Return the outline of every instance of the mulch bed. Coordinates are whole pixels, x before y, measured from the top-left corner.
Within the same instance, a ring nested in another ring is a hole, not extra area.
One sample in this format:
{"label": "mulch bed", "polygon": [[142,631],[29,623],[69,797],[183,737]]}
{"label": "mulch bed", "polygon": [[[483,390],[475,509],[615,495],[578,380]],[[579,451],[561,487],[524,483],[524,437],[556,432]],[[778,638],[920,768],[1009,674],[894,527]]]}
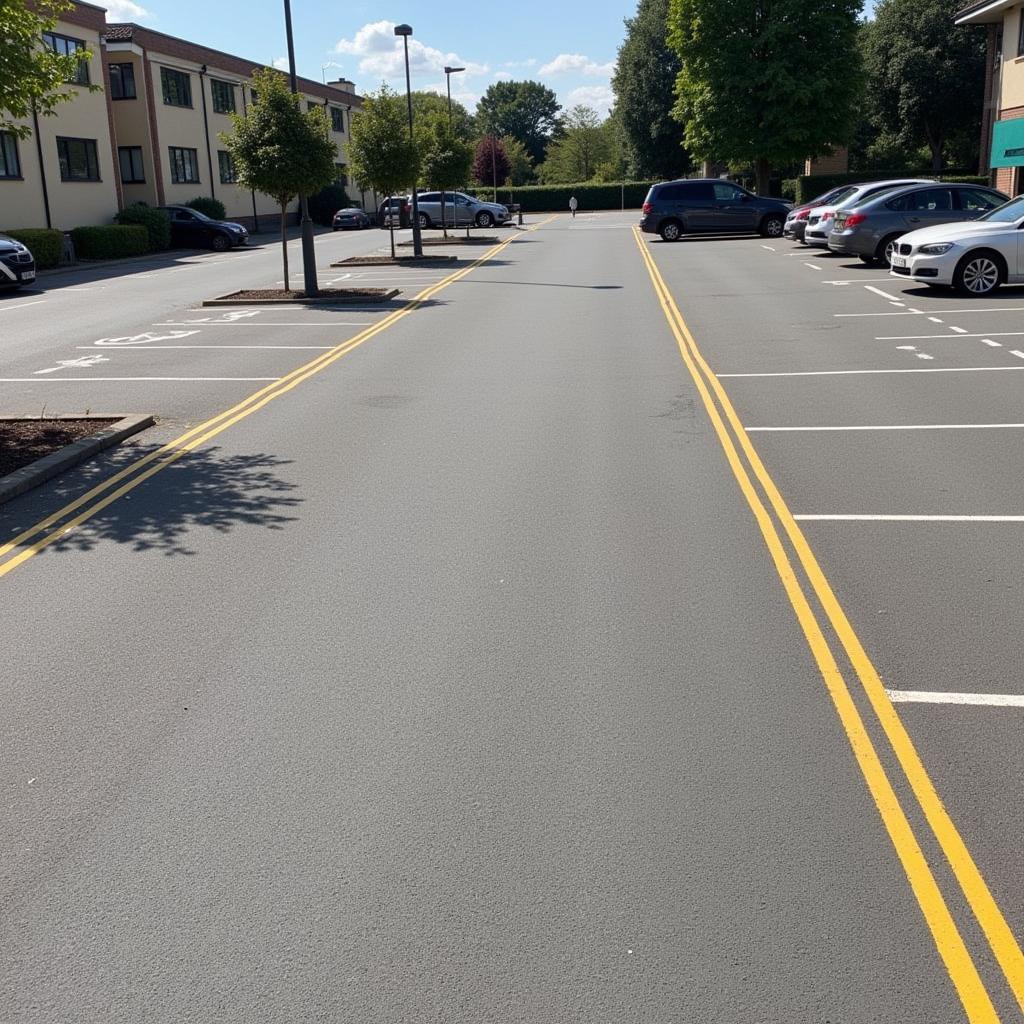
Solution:
{"label": "mulch bed", "polygon": [[303,290],[286,291],[282,289],[266,289],[244,289],[203,301],[203,307],[233,305],[294,303],[298,304],[333,304],[382,302],[392,298],[401,293],[395,288],[321,288],[316,296],[308,297]]}
{"label": "mulch bed", "polygon": [[95,419],[80,420],[68,419],[18,419],[14,420],[0,420],[0,477],[5,476],[76,441],[111,425],[116,419],[103,420]]}
{"label": "mulch bed", "polygon": [[[499,238],[495,236],[451,236],[447,238],[422,238],[423,247],[432,246],[459,245],[492,245],[499,242]],[[413,247],[413,241],[404,241],[397,244],[401,247]]]}
{"label": "mulch bed", "polygon": [[391,265],[419,265],[458,262],[458,257],[454,255],[434,254],[429,254],[418,257],[411,255],[395,256],[362,256],[352,257],[330,264],[331,267],[362,266]]}

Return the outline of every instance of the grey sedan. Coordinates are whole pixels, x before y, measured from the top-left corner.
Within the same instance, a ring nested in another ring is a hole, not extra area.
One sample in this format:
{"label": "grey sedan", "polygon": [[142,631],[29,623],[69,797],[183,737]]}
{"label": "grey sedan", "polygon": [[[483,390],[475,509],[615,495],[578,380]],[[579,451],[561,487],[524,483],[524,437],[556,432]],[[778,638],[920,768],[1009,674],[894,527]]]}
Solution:
{"label": "grey sedan", "polygon": [[[503,224],[510,218],[509,210],[504,205],[482,201],[458,192],[446,192],[444,196],[444,221],[448,226],[457,225],[475,225],[482,228],[489,228],[496,224]],[[427,228],[442,225],[441,192],[427,192],[418,195],[417,202],[421,227]]]}
{"label": "grey sedan", "polygon": [[829,250],[840,254],[857,256],[865,263],[889,264],[895,244],[902,234],[935,225],[973,220],[1007,201],[1007,196],[993,189],[982,186],[954,183],[931,183],[895,189],[873,197],[857,205],[837,210],[828,239]]}

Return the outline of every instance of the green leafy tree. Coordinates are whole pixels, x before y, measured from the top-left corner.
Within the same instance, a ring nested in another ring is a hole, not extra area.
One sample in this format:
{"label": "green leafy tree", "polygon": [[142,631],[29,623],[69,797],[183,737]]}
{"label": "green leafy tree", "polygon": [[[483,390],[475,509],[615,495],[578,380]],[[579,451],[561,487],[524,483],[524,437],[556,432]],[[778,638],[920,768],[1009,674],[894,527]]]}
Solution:
{"label": "green leafy tree", "polygon": [[[63,0],[36,0],[30,5],[24,0],[0,0],[0,125],[0,129],[23,139],[31,135],[31,126],[20,122],[31,117],[33,110],[43,115],[54,115],[57,105],[75,98],[76,90],[67,86],[77,77],[82,61],[92,58],[90,51],[80,51],[74,56],[60,55],[42,44],[42,33],[53,29],[60,14],[71,9],[72,4]],[[91,84],[88,89],[95,91],[100,87]]]}
{"label": "green leafy tree", "polygon": [[[413,186],[417,179],[420,167],[420,154],[418,145],[409,138],[407,114],[405,101],[383,83],[379,90],[366,96],[361,110],[352,117],[350,139],[348,147],[349,168],[355,181],[390,198],[398,192]],[[395,255],[393,218],[391,228],[391,253]]]}
{"label": "green leafy tree", "polygon": [[[755,167],[758,193],[766,194],[771,166],[785,166],[847,142],[853,127],[853,110],[862,88],[856,41],[860,0],[669,0],[669,43],[681,61],[675,113],[683,125],[685,145],[693,157]],[[805,59],[808,53],[827,55],[822,59]]]}
{"label": "green leafy tree", "polygon": [[558,115],[561,108],[553,91],[539,82],[531,81],[498,81],[489,86],[477,105],[476,120],[478,129],[485,134],[514,137],[525,147],[535,164],[544,159],[546,146],[558,129]]}
{"label": "green leafy tree", "polygon": [[586,182],[594,177],[599,166],[609,162],[612,157],[612,134],[601,121],[596,111],[589,107],[578,105],[567,112],[563,121],[561,135],[549,145],[546,159],[540,170],[543,183],[565,183]]}
{"label": "green leafy tree", "polygon": [[626,36],[620,48],[612,85],[616,98],[616,110],[620,118],[629,169],[637,179],[679,177],[690,169],[690,159],[685,149],[683,127],[673,115],[676,80],[681,70],[680,58],[667,43],[666,34],[669,0],[639,0],[636,15],[625,20]]}
{"label": "green leafy tree", "polygon": [[245,188],[256,190],[272,197],[280,207],[284,287],[290,291],[286,228],[287,206],[296,196],[313,194],[336,177],[336,149],[330,137],[330,128],[324,109],[318,106],[303,112],[298,97],[289,92],[286,77],[276,70],[262,69],[253,73],[253,85],[260,98],[244,115],[232,114],[233,132],[219,135],[231,155],[237,169],[238,182]]}
{"label": "green leafy tree", "polygon": [[536,176],[534,165],[527,150],[519,140],[510,136],[503,136],[501,141],[509,161],[510,168],[508,175],[508,180],[511,185],[518,186],[526,185],[534,181]]}
{"label": "green leafy tree", "polygon": [[445,212],[445,192],[453,190],[466,183],[469,177],[473,156],[472,147],[460,139],[454,130],[449,128],[446,114],[442,117],[435,117],[425,130],[421,172],[420,177],[427,187],[441,192],[442,227],[447,238],[447,226]]}
{"label": "green leafy tree", "polygon": [[[963,6],[960,0],[883,0],[875,7],[875,19],[863,39],[868,87],[866,91],[877,129],[909,149],[927,145],[933,170],[942,170],[947,146],[960,150],[960,158],[976,157],[978,128],[981,122],[985,66],[985,37],[974,28],[952,24],[955,13]],[[968,139],[965,154],[964,137]]]}
{"label": "green leafy tree", "polygon": [[[418,125],[431,122],[437,117],[443,117],[447,123],[448,116],[448,96],[429,91],[412,91],[414,123]],[[457,137],[466,140],[473,138],[476,133],[475,120],[463,104],[452,99],[452,126]]]}

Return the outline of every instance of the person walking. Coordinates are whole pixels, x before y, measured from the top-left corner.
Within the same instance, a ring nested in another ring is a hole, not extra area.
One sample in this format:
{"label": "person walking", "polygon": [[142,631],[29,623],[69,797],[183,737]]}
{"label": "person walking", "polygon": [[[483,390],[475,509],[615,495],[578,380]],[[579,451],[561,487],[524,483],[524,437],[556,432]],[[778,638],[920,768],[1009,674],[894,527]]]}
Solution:
{"label": "person walking", "polygon": [[578,206],[578,202],[576,196],[572,195],[569,201],[569,207],[574,220]]}

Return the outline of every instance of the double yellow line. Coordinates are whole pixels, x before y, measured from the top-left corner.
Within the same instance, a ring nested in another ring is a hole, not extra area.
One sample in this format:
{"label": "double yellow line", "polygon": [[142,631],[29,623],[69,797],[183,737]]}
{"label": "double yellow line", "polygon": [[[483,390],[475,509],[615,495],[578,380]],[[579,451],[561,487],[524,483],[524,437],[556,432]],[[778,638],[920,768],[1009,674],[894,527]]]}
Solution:
{"label": "double yellow line", "polygon": [[[739,486],[757,522],[780,579],[823,678],[868,787],[971,1024],[990,1024],[1000,1019],[879,756],[779,532],[780,524],[880,723],[921,810],[989,944],[1020,1007],[1024,1011],[1024,955],[965,844],[942,803],[899,716],[885,692],[885,688],[793,516],[755,450],[725,390],[704,359],[638,229],[633,232],[661,306]],[[759,482],[774,518],[753,481]]]}
{"label": "double yellow line", "polygon": [[[79,497],[0,546],[0,578],[6,575],[148,479],[174,463],[240,421],[251,415],[416,311],[435,295],[489,261],[515,241],[516,234],[491,248],[473,262],[420,292],[406,305],[385,317],[377,323],[298,368],[230,408],[209,419],[119,471]],[[554,218],[549,217],[528,229],[533,232]]]}

